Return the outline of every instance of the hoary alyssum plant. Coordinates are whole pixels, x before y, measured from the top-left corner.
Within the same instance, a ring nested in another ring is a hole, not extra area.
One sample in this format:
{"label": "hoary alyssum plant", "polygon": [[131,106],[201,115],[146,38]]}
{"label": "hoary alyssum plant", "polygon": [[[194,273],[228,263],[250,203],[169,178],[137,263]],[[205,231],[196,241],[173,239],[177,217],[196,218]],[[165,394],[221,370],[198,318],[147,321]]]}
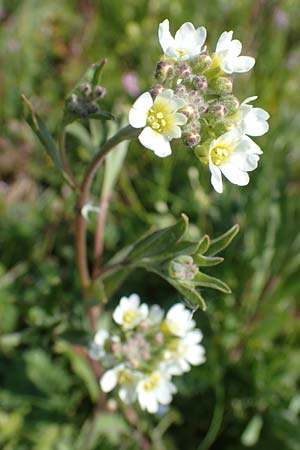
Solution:
{"label": "hoary alyssum plant", "polygon": [[[76,196],[75,227],[76,258],[82,293],[93,338],[88,346],[80,350],[88,359],[101,388],[100,410],[108,408],[114,398],[116,408],[124,408],[125,414],[132,408],[145,410],[151,413],[161,413],[161,408],[169,404],[177,390],[174,378],[205,362],[205,352],[202,343],[202,334],[192,316],[198,308],[207,309],[202,294],[203,288],[212,288],[228,294],[230,290],[226,283],[206,273],[206,268],[222,263],[223,258],[216,255],[229,244],[238,231],[238,226],[233,227],[220,237],[211,240],[206,234],[199,242],[186,239],[190,221],[184,213],[169,227],[149,232],[135,242],[131,242],[107,262],[103,262],[103,240],[108,202],[123,164],[126,152],[123,142],[138,139],[141,145],[140,152],[151,150],[157,158],[153,157],[153,164],[157,164],[160,158],[176,158],[176,152],[185,151],[187,159],[197,158],[210,173],[212,186],[219,193],[223,193],[223,177],[233,184],[244,186],[249,183],[249,173],[257,168],[262,151],[252,138],[268,132],[268,112],[251,104],[258,98],[254,96],[240,102],[233,92],[233,81],[236,74],[247,72],[253,68],[255,61],[251,56],[241,56],[242,48],[241,42],[233,37],[232,31],[222,33],[212,53],[206,46],[206,29],[202,27],[195,29],[191,23],[184,23],[173,37],[169,30],[169,22],[166,18],[158,27],[158,38],[163,53],[155,68],[155,83],[134,102],[129,112],[127,125],[112,135],[96,150],[93,158],[82,170],[81,180],[77,179],[69,162],[65,143],[66,129],[77,120],[87,124],[89,119],[114,122],[115,117],[101,108],[101,101],[106,92],[104,87],[99,84],[99,78],[106,61],[92,65],[66,99],[62,122],[57,141],[53,138],[27,98],[23,96],[28,122]],[[109,302],[115,292],[120,289],[125,278],[137,268],[153,273],[162,278],[180,293],[183,303],[177,303],[166,313],[151,299],[152,307],[142,302],[138,294],[122,297],[118,305],[109,317]],[[93,258],[88,258],[87,241],[87,221],[92,213],[97,213],[98,219],[94,240]],[[99,208],[94,206],[90,190],[98,169],[104,170],[103,184]],[[103,315],[110,318],[104,327],[99,320]],[[172,152],[172,146],[177,141],[177,151]]]}

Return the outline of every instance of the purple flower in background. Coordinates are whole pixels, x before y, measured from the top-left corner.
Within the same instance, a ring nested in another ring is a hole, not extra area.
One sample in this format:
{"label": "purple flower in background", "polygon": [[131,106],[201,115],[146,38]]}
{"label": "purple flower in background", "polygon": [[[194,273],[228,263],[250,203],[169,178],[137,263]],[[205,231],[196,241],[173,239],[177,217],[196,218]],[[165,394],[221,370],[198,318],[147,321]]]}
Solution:
{"label": "purple flower in background", "polygon": [[131,96],[137,96],[140,92],[140,90],[138,82],[138,78],[136,72],[130,71],[132,72],[127,72],[123,74],[122,79],[122,84],[126,92]]}

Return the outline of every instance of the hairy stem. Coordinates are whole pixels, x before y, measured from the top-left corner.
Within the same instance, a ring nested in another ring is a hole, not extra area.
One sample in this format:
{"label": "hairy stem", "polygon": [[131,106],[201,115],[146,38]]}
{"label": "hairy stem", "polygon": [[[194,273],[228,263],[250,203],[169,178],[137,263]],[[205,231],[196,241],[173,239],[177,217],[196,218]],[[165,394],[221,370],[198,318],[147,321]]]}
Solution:
{"label": "hairy stem", "polygon": [[[111,138],[105,143],[93,159],[86,173],[81,185],[77,201],[76,222],[76,254],[77,266],[79,271],[80,281],[86,300],[88,300],[89,295],[89,291],[92,286],[92,281],[88,263],[86,240],[86,220],[82,214],[82,209],[89,201],[90,188],[94,177],[98,169],[101,165],[106,156],[116,145],[125,140],[135,139],[141,131],[128,125],[120,130]],[[89,306],[88,313],[92,329],[95,325],[95,320],[93,308]]]}

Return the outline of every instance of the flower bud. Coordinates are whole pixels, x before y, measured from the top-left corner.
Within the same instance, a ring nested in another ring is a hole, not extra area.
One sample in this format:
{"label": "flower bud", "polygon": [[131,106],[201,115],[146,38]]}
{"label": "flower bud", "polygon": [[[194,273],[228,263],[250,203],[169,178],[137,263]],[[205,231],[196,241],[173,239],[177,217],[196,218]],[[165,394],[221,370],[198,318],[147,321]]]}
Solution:
{"label": "flower bud", "polygon": [[189,281],[193,280],[195,276],[198,272],[198,268],[194,262],[192,257],[188,255],[182,255],[172,260],[169,266],[169,273],[171,277],[176,279],[180,281]]}
{"label": "flower bud", "polygon": [[166,61],[161,61],[157,63],[157,64],[155,72],[155,78],[159,81],[163,82],[174,77],[174,65],[172,62]]}
{"label": "flower bud", "polygon": [[215,79],[211,87],[220,95],[226,95],[231,93],[232,91],[233,84],[231,79],[226,77],[219,77]]}
{"label": "flower bud", "polygon": [[186,63],[182,63],[177,66],[176,67],[175,71],[177,76],[180,78],[189,78],[192,73],[192,68],[188,65]]}
{"label": "flower bud", "polygon": [[192,85],[194,89],[202,91],[204,91],[207,89],[208,85],[206,77],[202,76],[195,76],[192,81]]}
{"label": "flower bud", "polygon": [[228,113],[228,110],[226,106],[222,103],[215,103],[209,108],[209,112],[214,119],[216,120],[220,120],[224,118]]}
{"label": "flower bud", "polygon": [[192,60],[193,70],[194,68],[194,73],[201,74],[209,69],[212,63],[212,59],[207,52],[203,52],[203,53],[199,55]]}
{"label": "flower bud", "polygon": [[81,85],[80,83],[79,90],[83,95],[87,96],[91,94],[92,90],[91,85],[88,83],[82,83]]}
{"label": "flower bud", "polygon": [[222,102],[225,106],[226,107],[228,112],[226,113],[229,115],[235,114],[238,111],[240,104],[238,100],[235,96],[231,95],[227,95],[227,96],[222,98]]}
{"label": "flower bud", "polygon": [[199,144],[201,139],[201,137],[199,133],[196,131],[192,130],[183,134],[183,141],[185,145],[189,147],[193,147]]}
{"label": "flower bud", "polygon": [[192,121],[195,117],[195,111],[194,107],[190,105],[187,105],[183,107],[177,112],[179,112],[183,114],[187,117],[188,121]]}
{"label": "flower bud", "polygon": [[160,94],[164,89],[164,87],[160,84],[156,84],[152,86],[149,91],[153,99],[155,99],[159,93]]}
{"label": "flower bud", "polygon": [[94,91],[94,96],[99,99],[104,97],[106,94],[106,89],[102,86],[99,85],[98,87],[97,85]]}
{"label": "flower bud", "polygon": [[194,150],[195,154],[202,164],[207,165],[209,161],[208,156],[210,144],[210,142],[207,142],[203,145],[198,145]]}

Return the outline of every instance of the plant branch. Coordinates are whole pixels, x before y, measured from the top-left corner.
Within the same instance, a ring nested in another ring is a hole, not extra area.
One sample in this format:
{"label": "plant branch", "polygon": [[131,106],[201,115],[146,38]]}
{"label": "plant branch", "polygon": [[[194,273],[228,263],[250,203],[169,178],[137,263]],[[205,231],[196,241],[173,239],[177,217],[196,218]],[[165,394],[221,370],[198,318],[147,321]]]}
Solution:
{"label": "plant branch", "polygon": [[[116,145],[125,140],[135,139],[141,131],[128,125],[117,132],[113,137],[106,141],[106,142],[95,156],[88,168],[80,188],[80,192],[77,200],[76,223],[76,254],[77,266],[79,271],[80,281],[86,300],[88,300],[89,292],[92,282],[88,263],[86,241],[86,221],[82,213],[82,209],[89,201],[90,188],[94,177],[98,169],[101,165],[106,156]],[[90,307],[88,313],[92,327],[94,323],[94,318]]]}
{"label": "plant branch", "polygon": [[101,260],[103,252],[104,240],[104,232],[106,219],[111,195],[109,194],[102,195],[100,200],[99,207],[98,219],[95,237],[94,246],[94,262],[93,275],[93,279],[96,279],[101,272]]}

